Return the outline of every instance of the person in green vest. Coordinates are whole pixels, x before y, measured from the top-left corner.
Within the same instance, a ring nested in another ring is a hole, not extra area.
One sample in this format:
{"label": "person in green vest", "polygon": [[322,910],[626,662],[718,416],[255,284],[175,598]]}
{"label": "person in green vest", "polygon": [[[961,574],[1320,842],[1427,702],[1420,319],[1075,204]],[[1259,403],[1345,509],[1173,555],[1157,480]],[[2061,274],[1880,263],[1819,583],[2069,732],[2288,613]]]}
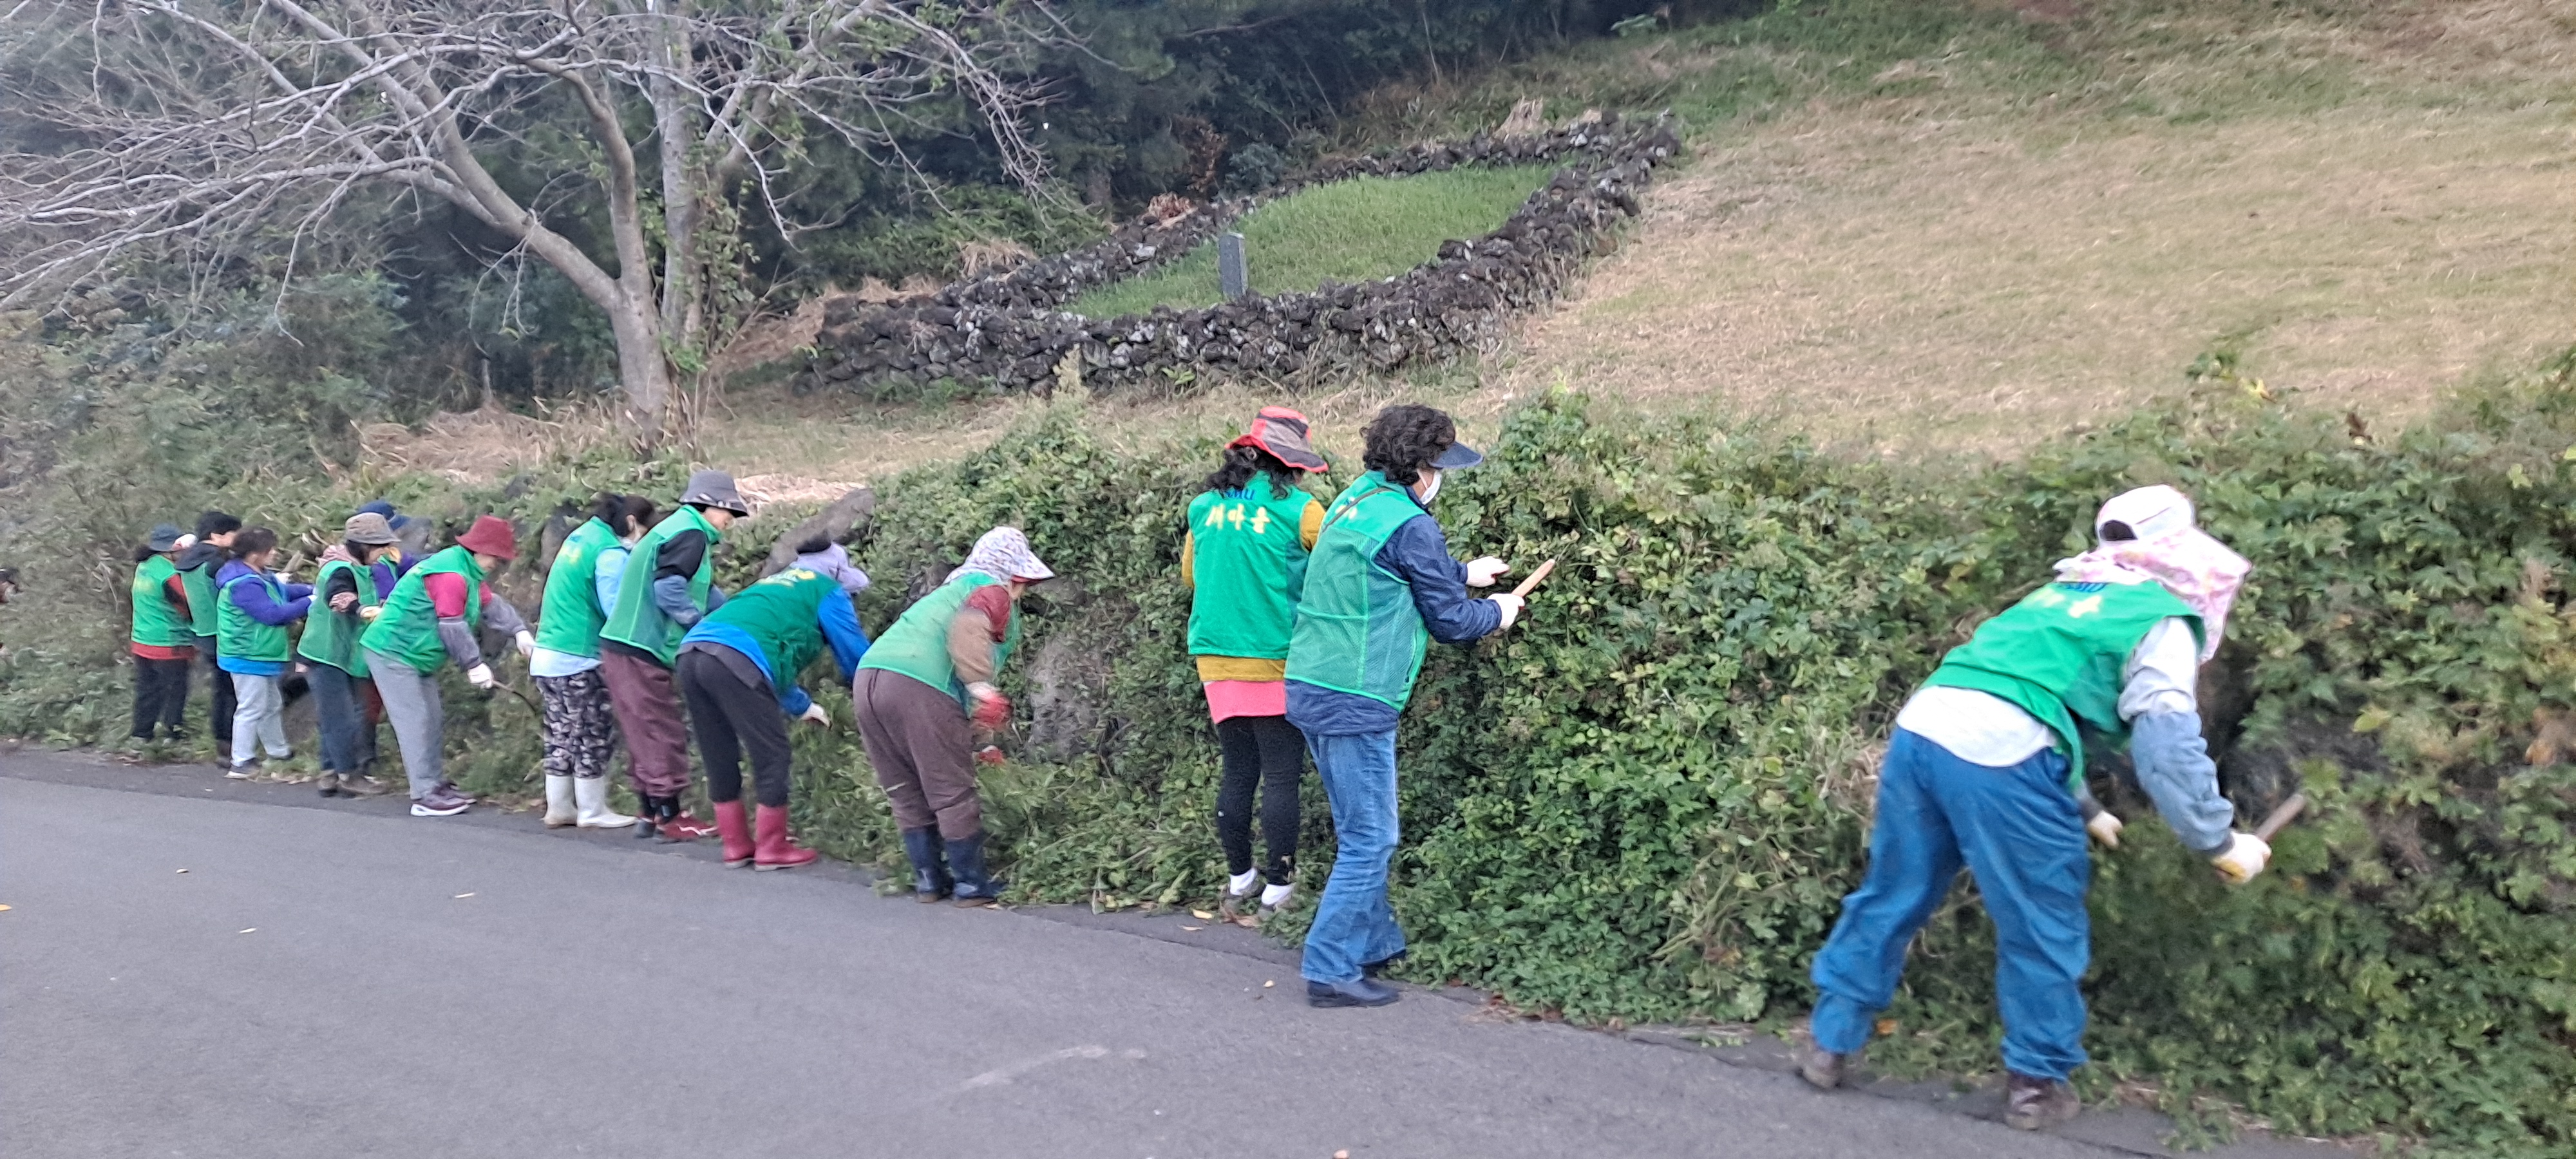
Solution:
{"label": "person in green vest", "polygon": [[853,705],[866,753],[896,818],[914,875],[916,900],[929,903],[951,896],[959,906],[990,906],[1005,888],[986,868],[972,729],[998,730],[1010,721],[1011,703],[992,683],[1021,636],[1018,601],[1029,586],[1055,576],[1016,527],[994,527],[979,538],[965,562],[949,574],[942,586],[916,602],[879,636],[862,661],[853,686]]}
{"label": "person in green vest", "polygon": [[680,498],[680,506],[641,537],[633,547],[600,634],[600,669],[618,726],[628,749],[630,774],[642,805],[636,836],[675,843],[695,840],[715,831],[680,806],[690,778],[687,735],[673,668],[684,632],[724,602],[724,593],[713,584],[714,550],[733,521],[751,512],[728,473],[709,470],[693,473]]}
{"label": "person in green vest", "polygon": [[215,576],[229,560],[228,552],[243,524],[239,518],[218,510],[203,511],[195,522],[194,542],[185,546],[172,563],[180,575],[188,602],[198,658],[205,664],[210,680],[209,732],[219,753],[228,753],[233,733],[232,722],[237,710],[236,696],[229,674],[220,667],[217,634],[217,605]]}
{"label": "person in green vest", "polygon": [[148,743],[154,740],[156,723],[168,739],[183,739],[189,671],[196,655],[196,641],[185,586],[173,561],[188,541],[181,529],[168,523],[154,526],[137,557],[137,566],[130,582],[131,627],[130,646],[136,668],[132,739]]}
{"label": "person in green vest", "polygon": [[564,539],[549,567],[530,669],[542,702],[544,719],[543,764],[547,803],[544,824],[550,827],[625,828],[637,820],[609,808],[607,772],[617,739],[607,685],[600,673],[600,632],[616,602],[633,544],[653,525],[658,507],[644,496],[604,493],[595,500],[591,517]]}
{"label": "person in green vest", "polygon": [[231,558],[216,575],[218,662],[234,685],[236,704],[227,777],[246,780],[256,774],[258,752],[281,761],[292,755],[283,727],[284,696],[281,681],[293,662],[291,626],[305,617],[313,589],[268,570],[276,551],[278,536],[267,527],[244,527],[232,541]]}
{"label": "person in green vest", "polygon": [[1980,626],[1968,642],[1950,651],[1900,712],[1881,768],[1867,873],[1812,967],[1820,994],[1800,1072],[1820,1089],[1839,1085],[1899,983],[1908,944],[1966,866],[1997,932],[1997,994],[2004,1025],[2008,1125],[2029,1130],[2073,1117],[2080,1105],[2065,1080],[2083,1061],[2085,1010],[2079,984],[2089,959],[2087,834],[2116,847],[2118,819],[2085,821],[2083,725],[2128,744],[2141,786],[2187,849],[2210,860],[2223,879],[2241,884],[2262,871],[2271,851],[2261,839],[2231,829],[2234,816],[2204,742],[2196,698],[2197,669],[2217,651],[2228,610],[2252,565],[2198,528],[2191,501],[2169,486],[2126,492],[2103,505],[2095,519],[2096,549],[2058,564],[2056,579]]}
{"label": "person in green vest", "polygon": [[[1288,407],[1264,407],[1245,434],[1227,445],[1223,462],[1189,507],[1181,560],[1183,583],[1193,589],[1188,641],[1218,737],[1222,762],[1215,823],[1230,875],[1220,905],[1230,918],[1257,892],[1263,916],[1277,912],[1291,898],[1299,827],[1299,782],[1306,760],[1303,736],[1286,719],[1285,664],[1307,558],[1321,530],[1325,505],[1298,488],[1297,474],[1325,471],[1328,464],[1309,444],[1307,419]],[[1250,842],[1256,785],[1266,858],[1256,871]]]}
{"label": "person in green vest", "polygon": [[388,590],[380,584],[375,564],[393,559],[399,550],[396,534],[382,515],[363,511],[344,522],[343,540],[325,550],[315,576],[315,607],[309,611],[298,649],[315,699],[323,768],[317,786],[320,796],[373,797],[386,789],[365,771],[365,760],[374,750],[371,736],[374,726],[363,706],[364,688],[371,680],[358,640],[380,611]]}
{"label": "person in green vest", "polygon": [[482,652],[476,635],[486,627],[511,637],[523,657],[533,655],[535,639],[518,611],[488,585],[491,576],[516,556],[516,531],[506,519],[481,515],[455,542],[404,573],[359,641],[365,664],[385,704],[409,778],[413,817],[445,817],[465,812],[475,803],[443,775],[443,707],[436,675],[443,664],[455,664],[474,688],[490,690],[498,683]]}
{"label": "person in green vest", "polygon": [[1287,717],[1305,736],[1331,807],[1339,850],[1306,939],[1301,967],[1310,1006],[1383,1006],[1399,994],[1373,977],[1406,952],[1388,894],[1389,870],[1399,836],[1395,737],[1430,641],[1463,646],[1509,627],[1522,611],[1521,598],[1508,592],[1476,598],[1467,589],[1490,586],[1508,567],[1490,556],[1463,565],[1450,555],[1444,531],[1428,509],[1447,472],[1474,466],[1483,456],[1458,440],[1451,417],[1433,408],[1405,403],[1385,408],[1366,427],[1363,463],[1367,470],[1332,502],[1307,568],[1285,666]]}
{"label": "person in green vest", "polygon": [[[814,861],[817,854],[794,844],[787,830],[792,761],[787,722],[790,717],[828,728],[830,715],[796,680],[821,649],[829,648],[846,688],[870,646],[849,597],[867,583],[863,574],[850,569],[857,582],[801,567],[791,567],[753,583],[700,620],[684,635],[676,671],[707,771],[708,788],[727,866],[751,864],[758,870],[787,869]],[[742,801],[742,761],[747,752],[752,767],[757,803],[756,816],[747,821]]]}

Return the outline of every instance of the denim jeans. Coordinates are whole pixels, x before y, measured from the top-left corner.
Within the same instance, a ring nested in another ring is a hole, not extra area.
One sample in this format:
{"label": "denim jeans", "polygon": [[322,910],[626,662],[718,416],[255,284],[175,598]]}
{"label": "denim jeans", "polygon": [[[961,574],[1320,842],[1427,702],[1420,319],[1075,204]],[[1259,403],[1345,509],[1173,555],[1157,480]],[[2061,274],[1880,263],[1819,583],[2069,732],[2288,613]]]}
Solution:
{"label": "denim jeans", "polygon": [[1352,735],[1307,735],[1307,742],[1329,800],[1336,833],[1337,855],[1304,945],[1301,975],[1312,982],[1341,983],[1361,978],[1364,964],[1390,959],[1407,947],[1389,899],[1389,870],[1399,836],[1394,730]]}
{"label": "denim jeans", "polygon": [[322,766],[325,771],[354,776],[363,770],[363,757],[372,745],[362,745],[361,736],[374,730],[356,691],[359,681],[338,667],[316,662],[309,666],[307,675],[316,703]]}
{"label": "denim jeans", "polygon": [[2087,1058],[2080,1044],[2087,1014],[2078,984],[2089,962],[2089,856],[2079,806],[2066,788],[2067,759],[2048,749],[2009,769],[1972,764],[1913,732],[1898,729],[1883,762],[1867,874],[1861,887],[1846,898],[1833,933],[1813,964],[1812,979],[1822,992],[1810,1026],[1819,1047],[1838,1053],[1858,1052],[1870,1038],[1876,1013],[1891,1002],[1912,937],[1943,900],[1963,863],[1970,870],[1997,933],[1997,998],[2004,1025],[2003,1060],[2010,1071],[2033,1078],[2064,1079]]}

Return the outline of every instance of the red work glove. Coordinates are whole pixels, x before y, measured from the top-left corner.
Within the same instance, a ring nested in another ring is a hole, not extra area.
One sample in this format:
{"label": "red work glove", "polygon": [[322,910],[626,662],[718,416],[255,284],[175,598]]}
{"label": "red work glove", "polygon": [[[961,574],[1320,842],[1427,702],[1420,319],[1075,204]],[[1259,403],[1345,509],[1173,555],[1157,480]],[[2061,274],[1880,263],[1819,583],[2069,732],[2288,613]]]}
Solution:
{"label": "red work glove", "polygon": [[997,692],[978,700],[971,715],[975,724],[987,729],[1000,729],[1009,722],[1011,715],[1011,705],[1007,697]]}
{"label": "red work glove", "polygon": [[975,758],[978,763],[986,765],[999,765],[1004,763],[1006,758],[998,747],[987,745],[975,752]]}

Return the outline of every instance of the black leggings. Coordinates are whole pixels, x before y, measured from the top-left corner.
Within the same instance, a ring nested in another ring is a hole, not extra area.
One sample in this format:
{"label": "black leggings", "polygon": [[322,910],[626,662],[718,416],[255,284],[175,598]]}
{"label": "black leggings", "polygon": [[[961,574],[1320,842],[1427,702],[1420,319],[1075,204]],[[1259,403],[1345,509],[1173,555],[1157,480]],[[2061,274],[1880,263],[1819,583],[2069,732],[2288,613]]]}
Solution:
{"label": "black leggings", "polygon": [[135,699],[131,735],[136,739],[152,740],[155,723],[163,725],[168,736],[175,738],[185,735],[184,713],[193,658],[155,659],[135,657]]}
{"label": "black leggings", "polygon": [[768,686],[754,687],[722,660],[703,650],[681,652],[674,669],[706,769],[709,800],[720,804],[742,798],[741,762],[746,753],[752,766],[756,799],[760,805],[783,809],[789,802],[791,766],[788,721]]}
{"label": "black leggings", "polygon": [[1233,716],[1215,724],[1224,756],[1217,814],[1218,836],[1232,875],[1252,869],[1251,818],[1256,783],[1261,787],[1261,821],[1266,857],[1261,869],[1268,884],[1283,885],[1292,881],[1299,830],[1299,780],[1304,768],[1306,754],[1302,734],[1282,716]]}

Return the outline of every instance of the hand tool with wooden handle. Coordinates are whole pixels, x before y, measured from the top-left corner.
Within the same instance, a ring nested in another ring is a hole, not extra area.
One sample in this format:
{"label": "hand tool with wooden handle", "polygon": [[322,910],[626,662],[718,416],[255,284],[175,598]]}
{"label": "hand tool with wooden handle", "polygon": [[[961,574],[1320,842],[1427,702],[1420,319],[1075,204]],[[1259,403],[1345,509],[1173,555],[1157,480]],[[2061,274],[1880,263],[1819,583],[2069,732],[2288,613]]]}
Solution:
{"label": "hand tool with wooden handle", "polygon": [[2303,793],[2294,793],[2274,809],[2262,822],[2252,835],[2269,844],[2277,833],[2298,817],[2309,803]]}
{"label": "hand tool with wooden handle", "polygon": [[1530,592],[1551,574],[1557,563],[1556,558],[1550,558],[1544,562],[1510,593],[1516,597],[1526,598]]}

